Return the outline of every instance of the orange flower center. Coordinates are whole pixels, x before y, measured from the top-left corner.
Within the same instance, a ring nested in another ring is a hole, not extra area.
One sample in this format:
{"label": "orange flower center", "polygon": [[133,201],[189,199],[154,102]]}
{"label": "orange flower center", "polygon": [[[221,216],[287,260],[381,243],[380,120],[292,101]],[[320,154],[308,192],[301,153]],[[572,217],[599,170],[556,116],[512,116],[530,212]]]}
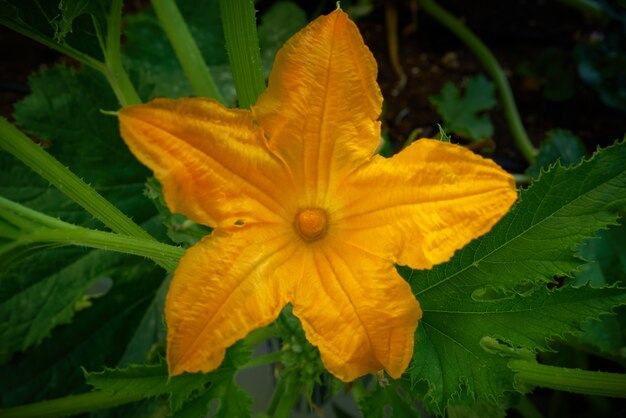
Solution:
{"label": "orange flower center", "polygon": [[328,219],[327,214],[324,210],[317,208],[308,208],[302,210],[296,215],[294,223],[296,230],[303,240],[310,242],[321,239],[326,233],[328,226]]}

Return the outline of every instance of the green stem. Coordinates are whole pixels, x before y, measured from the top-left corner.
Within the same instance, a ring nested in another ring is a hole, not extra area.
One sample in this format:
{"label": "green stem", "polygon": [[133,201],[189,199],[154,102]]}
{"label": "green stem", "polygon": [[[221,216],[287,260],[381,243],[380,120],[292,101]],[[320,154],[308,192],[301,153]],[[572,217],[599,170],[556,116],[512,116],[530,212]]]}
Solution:
{"label": "green stem", "polygon": [[26,239],[32,243],[46,242],[87,247],[143,256],[151,259],[168,271],[174,271],[184,253],[184,249],[155,241],[132,237],[124,235],[89,229],[73,225],[66,229],[40,229],[27,235]]}
{"label": "green stem", "polygon": [[626,398],[626,374],[596,372],[545,365],[523,360],[511,360],[508,365],[515,373],[515,379],[517,383],[525,385],[536,386],[589,395],[609,396],[614,397]]}
{"label": "green stem", "polygon": [[279,402],[283,395],[286,389],[286,380],[282,376],[277,384],[275,388],[267,410],[266,415],[270,417],[273,417]]}
{"label": "green stem", "polygon": [[154,240],[149,234],[125,215],[72,172],[30,139],[5,119],[0,117],[0,147],[13,155],[40,175],[81,206],[115,232],[139,238]]}
{"label": "green stem", "polygon": [[211,98],[223,102],[225,102],[196,43],[190,31],[174,0],[152,0],[152,4],[158,18],[190,83],[196,95]]}
{"label": "green stem", "polygon": [[34,31],[29,31],[7,19],[0,17],[0,24],[31,39],[72,58],[104,74],[105,70],[105,64],[99,60],[87,55],[64,43],[62,44],[55,42],[50,39],[45,37]]}
{"label": "green stem", "polygon": [[420,3],[424,10],[428,13],[440,23],[459,37],[480,61],[489,75],[497,86],[505,115],[509,128],[517,147],[525,157],[527,161],[531,163],[535,161],[537,152],[529,138],[522,123],[513,95],[512,91],[505,74],[495,57],[481,40],[459,20],[440,6],[434,0],[420,0]]}
{"label": "green stem", "polygon": [[296,384],[294,377],[291,375],[281,378],[276,388],[266,414],[274,418],[287,418],[292,416],[293,407],[300,398],[301,397],[300,386]]}
{"label": "green stem", "polygon": [[125,106],[142,103],[122,64],[121,55],[121,28],[122,6],[123,0],[112,0],[107,21],[107,31],[105,45],[103,52],[105,57],[105,65],[104,74],[118,99],[120,105]]}
{"label": "green stem", "polygon": [[262,68],[256,24],[254,4],[254,0],[220,0],[221,15],[229,59],[240,108],[248,108],[256,102],[258,97],[265,89],[265,83]]}
{"label": "green stem", "polygon": [[284,353],[280,351],[276,351],[268,354],[256,357],[241,366],[238,370],[243,370],[253,368],[280,361]]}
{"label": "green stem", "polygon": [[97,391],[50,400],[4,409],[0,409],[0,416],[3,418],[51,418],[64,417],[114,407],[141,400],[143,396],[125,394],[121,392]]}
{"label": "green stem", "polygon": [[276,330],[274,325],[270,325],[265,327],[257,329],[251,332],[245,337],[244,342],[247,347],[252,349],[262,342],[266,341],[270,338],[275,336]]}
{"label": "green stem", "polygon": [[49,216],[4,198],[0,196],[0,221],[4,220],[17,227],[15,231],[7,229],[7,225],[0,229],[0,238],[8,238],[12,241],[0,247],[0,256],[16,249],[41,244],[49,243],[81,246],[143,256],[151,259],[168,271],[174,271],[184,252],[183,248],[168,245],[153,240],[89,229],[74,225]]}
{"label": "green stem", "polygon": [[47,215],[0,196],[0,220],[6,219],[23,230],[32,229],[33,225],[42,226],[47,228],[62,229],[69,227],[67,226],[73,227],[73,225],[56,218]]}
{"label": "green stem", "polygon": [[[107,21],[107,31],[105,43],[99,42],[106,62],[100,61],[64,43],[57,43],[33,30],[29,31],[28,29],[15,24],[8,19],[0,18],[0,24],[5,26],[46,46],[70,57],[98,71],[104,75],[114,92],[119,102],[123,106],[141,102],[121,63],[120,42],[122,0],[113,0]],[[98,24],[93,24],[100,40],[102,35],[98,30]]]}

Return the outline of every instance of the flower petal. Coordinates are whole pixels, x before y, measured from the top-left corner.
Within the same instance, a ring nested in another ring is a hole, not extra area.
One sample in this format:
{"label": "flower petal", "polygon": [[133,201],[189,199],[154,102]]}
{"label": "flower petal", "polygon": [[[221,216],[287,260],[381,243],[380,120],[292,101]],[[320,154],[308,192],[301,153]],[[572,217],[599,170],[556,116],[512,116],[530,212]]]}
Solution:
{"label": "flower petal", "polygon": [[421,139],[390,159],[375,157],[370,164],[355,172],[344,182],[339,194],[353,197],[338,213],[337,225],[347,234],[351,234],[353,242],[366,242],[380,246],[382,252],[391,251],[397,263],[420,269],[425,269],[448,260],[456,250],[461,248],[475,238],[486,233],[508,210],[517,198],[514,179],[491,160],[483,158],[460,146],[434,140]]}
{"label": "flower petal", "polygon": [[382,97],[376,81],[377,67],[374,58],[365,45],[356,26],[343,11],[337,10],[330,14],[316,19],[289,40],[278,53],[270,76],[268,89],[262,95],[252,110],[259,124],[268,136],[270,148],[289,165],[298,187],[306,191],[304,206],[324,206],[329,186],[342,179],[345,174],[371,157],[380,141],[380,123],[376,121],[381,112]]}
{"label": "flower petal", "polygon": [[218,230],[188,250],[177,268],[167,295],[165,311],[168,326],[167,343],[167,360],[171,376],[186,372],[207,372],[217,368],[224,358],[225,349],[248,334],[252,330],[266,325],[273,321],[288,301],[291,285],[288,279],[301,272],[289,270],[294,264],[288,263],[296,248],[289,240],[291,235],[266,226],[255,225],[230,234],[225,234]]}
{"label": "flower petal", "polygon": [[385,369],[394,378],[399,378],[408,365],[413,353],[414,334],[421,312],[408,284],[400,277],[392,263],[352,244],[335,239],[330,243],[318,246],[312,246],[305,259],[304,274],[297,283],[292,301],[294,314],[301,320],[307,339],[319,348],[324,365],[332,374],[345,381],[351,381],[367,373]]}
{"label": "flower petal", "polygon": [[269,152],[261,131],[253,122],[250,112],[226,108],[213,100],[198,98],[183,99],[158,99],[144,105],[137,105],[124,108],[118,112],[121,133],[132,152],[140,161],[152,169],[163,186],[164,196],[171,211],[181,213],[198,222],[212,226],[231,226],[235,223],[258,221],[272,222],[285,213],[284,206],[290,193],[277,194],[286,189],[275,187],[275,181],[286,176],[282,163]]}

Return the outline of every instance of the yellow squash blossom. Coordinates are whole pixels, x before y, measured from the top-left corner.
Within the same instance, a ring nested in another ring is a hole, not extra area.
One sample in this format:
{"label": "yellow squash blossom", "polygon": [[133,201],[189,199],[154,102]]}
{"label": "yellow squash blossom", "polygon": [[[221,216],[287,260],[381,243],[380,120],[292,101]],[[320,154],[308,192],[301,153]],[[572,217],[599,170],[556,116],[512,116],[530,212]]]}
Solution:
{"label": "yellow squash blossom", "polygon": [[121,133],[134,155],[156,173],[169,208],[215,230],[186,252],[175,273],[166,299],[167,357],[170,374],[213,370],[221,364],[227,348],[253,330],[271,323],[286,304],[291,304],[310,342],[318,347],[325,367],[344,382],[384,368],[392,378],[399,378],[412,358],[414,334],[422,313],[410,287],[396,271],[395,263],[422,270],[449,259],[456,250],[490,229],[516,200],[513,178],[492,162],[457,145],[421,138],[390,160],[374,154],[380,139],[381,94],[376,82],[377,66],[356,27],[340,9],[308,24],[278,52],[267,89],[250,111],[230,109],[212,100],[200,98],[164,99],[122,109],[119,113]]}

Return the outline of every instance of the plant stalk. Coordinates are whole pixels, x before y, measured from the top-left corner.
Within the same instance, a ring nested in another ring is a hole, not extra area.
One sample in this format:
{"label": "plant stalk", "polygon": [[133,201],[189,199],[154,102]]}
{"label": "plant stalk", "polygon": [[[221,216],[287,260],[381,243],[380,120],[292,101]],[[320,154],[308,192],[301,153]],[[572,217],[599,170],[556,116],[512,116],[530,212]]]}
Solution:
{"label": "plant stalk", "polygon": [[459,37],[479,60],[497,87],[509,129],[518,148],[528,162],[531,163],[535,161],[537,152],[526,132],[520,117],[513,95],[512,91],[505,74],[495,57],[482,41],[468,28],[463,23],[432,0],[419,0],[420,4],[427,13],[448,29]]}
{"label": "plant stalk", "polygon": [[267,415],[274,418],[287,418],[291,416],[293,411],[294,406],[301,396],[300,390],[300,386],[296,384],[293,374],[288,376],[282,376],[278,383],[267,411]]}
{"label": "plant stalk", "polygon": [[112,0],[107,21],[107,31],[103,53],[105,57],[105,69],[104,74],[115,94],[121,106],[125,106],[142,103],[139,96],[131,82],[122,64],[121,55],[121,32],[122,0]]}
{"label": "plant stalk", "polygon": [[45,242],[88,247],[147,257],[151,259],[168,271],[173,272],[176,268],[180,259],[184,253],[184,249],[155,241],[142,239],[119,234],[89,229],[77,226],[65,229],[41,229],[28,234],[27,239],[31,243]]}
{"label": "plant stalk", "polygon": [[516,383],[524,385],[537,386],[581,394],[626,398],[626,374],[598,372],[544,365],[524,360],[511,360],[508,365],[515,374],[515,379]]}
{"label": "plant stalk", "polygon": [[5,119],[0,117],[0,147],[13,155],[48,181],[115,232],[137,238],[142,238],[148,240],[154,240],[149,234],[68,169]]}
{"label": "plant stalk", "polygon": [[251,349],[255,347],[259,344],[275,336],[276,332],[274,325],[269,325],[252,331],[244,338],[244,343],[247,347]]}
{"label": "plant stalk", "polygon": [[[5,418],[54,418],[80,414],[118,406],[142,400],[144,396],[126,395],[119,392],[111,392],[102,390],[64,397],[0,410],[0,417]],[[272,410],[272,416],[281,417],[288,417],[294,404],[299,398],[299,389],[293,387],[292,381],[288,389],[284,379],[280,379],[278,391],[282,395],[271,401],[276,403]],[[277,353],[271,354],[253,359],[247,364],[243,365],[240,370],[254,367],[263,360],[264,364],[275,361],[271,356]]]}
{"label": "plant stalk", "polygon": [[64,43],[57,43],[35,32],[30,32],[24,29],[7,19],[0,16],[0,24],[35,41],[67,56],[104,74],[105,70],[105,64],[99,60],[92,57]]}
{"label": "plant stalk", "polygon": [[224,100],[196,43],[190,31],[174,0],[152,0],[152,5],[161,24],[187,77],[191,84],[195,94],[199,96],[212,98],[223,103]]}
{"label": "plant stalk", "polygon": [[51,418],[64,417],[114,407],[141,400],[143,397],[136,395],[126,395],[119,392],[97,391],[77,395],[73,395],[56,399],[43,401],[26,405],[4,409],[0,409],[0,416],[3,418]]}
{"label": "plant stalk", "polygon": [[262,67],[256,23],[254,4],[254,0],[220,0],[221,15],[229,59],[240,108],[248,108],[256,103],[258,97],[265,89],[265,84]]}
{"label": "plant stalk", "polygon": [[249,361],[237,369],[239,370],[244,370],[278,362],[280,361],[284,353],[280,351],[276,351],[271,353],[270,353],[250,359]]}

